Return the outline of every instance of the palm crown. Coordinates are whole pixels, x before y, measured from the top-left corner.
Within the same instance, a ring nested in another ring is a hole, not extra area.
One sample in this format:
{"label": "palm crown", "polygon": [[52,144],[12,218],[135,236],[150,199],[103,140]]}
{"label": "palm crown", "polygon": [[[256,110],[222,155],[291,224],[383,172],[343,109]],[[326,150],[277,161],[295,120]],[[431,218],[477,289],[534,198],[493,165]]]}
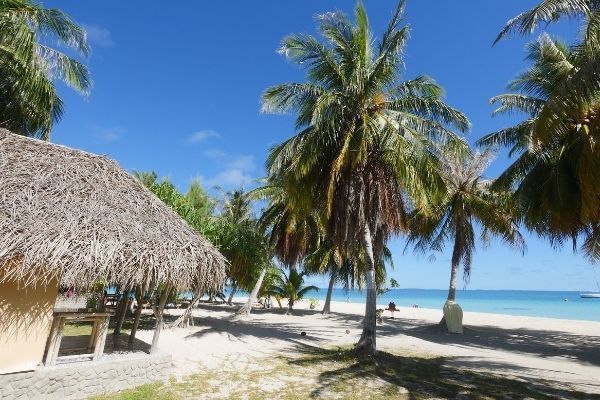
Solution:
{"label": "palm crown", "polygon": [[85,31],[60,10],[54,9],[46,9],[27,0],[0,0],[0,81],[0,85],[3,95],[0,101],[0,125],[20,134],[48,139],[53,123],[62,118],[63,106],[53,83],[57,78],[80,93],[87,93],[91,84],[89,72],[85,65],[62,52],[45,44],[40,38],[50,38],[84,56],[90,54]]}
{"label": "palm crown", "polygon": [[285,175],[310,188],[326,211],[331,231],[339,240],[352,245],[355,233],[359,232],[367,219],[371,229],[379,239],[378,244],[383,244],[389,233],[401,230],[405,225],[405,203],[403,190],[425,202],[426,197],[421,185],[401,185],[400,181],[413,181],[418,176],[427,187],[436,183],[431,154],[435,139],[460,142],[452,132],[445,127],[447,123],[466,131],[469,125],[466,116],[442,102],[443,90],[430,78],[423,76],[404,82],[399,81],[403,49],[409,33],[408,26],[400,26],[403,6],[401,2],[379,45],[375,47],[364,8],[359,4],[356,9],[356,25],[352,25],[344,14],[329,13],[318,17],[319,29],[325,44],[310,35],[293,35],[284,39],[280,51],[290,60],[307,68],[307,82],[282,84],[266,90],[263,96],[263,112],[297,112],[296,125],[300,133],[271,150],[267,163],[270,175]]}
{"label": "palm crown", "polygon": [[277,283],[271,286],[269,290],[265,293],[275,296],[288,299],[288,313],[291,311],[295,302],[300,300],[310,291],[318,291],[317,286],[304,286],[304,277],[306,273],[300,273],[295,269],[291,269],[287,275],[282,269],[281,274],[277,279]]}
{"label": "palm crown", "polygon": [[478,143],[484,145],[500,145],[512,147],[510,154],[519,156],[497,180],[496,186],[509,187],[516,184],[516,198],[522,215],[527,226],[541,234],[548,235],[554,243],[561,244],[565,235],[575,238],[582,234],[587,236],[587,248],[590,255],[599,254],[594,244],[597,239],[597,222],[600,218],[600,148],[597,144],[600,139],[600,102],[597,96],[590,102],[583,98],[567,104],[561,88],[570,83],[580,67],[581,55],[577,49],[572,49],[544,34],[538,40],[529,45],[527,58],[532,62],[531,67],[519,75],[509,86],[510,93],[494,97],[491,102],[500,104],[495,113],[522,112],[528,118],[515,126],[484,136]]}

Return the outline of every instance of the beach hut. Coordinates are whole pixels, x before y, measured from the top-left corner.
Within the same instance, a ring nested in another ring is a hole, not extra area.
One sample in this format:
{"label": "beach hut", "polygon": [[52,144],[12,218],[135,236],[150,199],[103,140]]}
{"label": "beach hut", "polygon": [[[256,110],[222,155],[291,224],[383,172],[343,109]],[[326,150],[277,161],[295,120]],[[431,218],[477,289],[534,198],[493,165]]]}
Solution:
{"label": "beach hut", "polygon": [[53,317],[53,309],[59,285],[84,289],[100,280],[125,287],[166,287],[178,290],[197,288],[216,290],[222,287],[225,276],[225,258],[181,218],[111,159],[66,147],[16,135],[0,128],[0,374],[34,370],[42,360]]}

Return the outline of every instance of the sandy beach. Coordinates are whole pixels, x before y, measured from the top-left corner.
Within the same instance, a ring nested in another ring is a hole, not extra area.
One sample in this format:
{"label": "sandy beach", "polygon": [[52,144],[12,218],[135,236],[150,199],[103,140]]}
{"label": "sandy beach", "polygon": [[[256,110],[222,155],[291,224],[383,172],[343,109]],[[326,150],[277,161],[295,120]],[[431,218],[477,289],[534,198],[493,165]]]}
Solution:
{"label": "sandy beach", "polygon": [[[441,359],[444,365],[462,370],[485,372],[497,377],[508,377],[533,386],[541,382],[549,387],[600,395],[600,322],[594,322],[464,312],[465,331],[464,335],[452,335],[433,328],[442,316],[441,310],[418,308],[402,308],[393,320],[389,312],[384,312],[384,323],[377,326],[378,349],[395,355],[417,359]],[[255,309],[249,320],[235,321],[231,318],[237,306],[203,304],[194,310],[195,326],[187,328],[166,329],[161,335],[159,348],[173,356],[173,373],[181,380],[187,375],[209,371],[244,371],[259,370],[275,356],[301,353],[303,348],[315,348],[330,349],[339,346],[349,347],[357,341],[361,331],[361,316],[364,310],[364,304],[332,302],[332,314],[324,316],[320,313],[321,304],[314,310],[310,310],[307,301],[296,304],[293,315],[287,315],[277,307],[269,310]],[[152,331],[142,331],[137,336],[144,341],[151,341]],[[168,310],[171,316],[179,315],[181,310]],[[239,305],[245,299],[236,297],[235,302]]]}

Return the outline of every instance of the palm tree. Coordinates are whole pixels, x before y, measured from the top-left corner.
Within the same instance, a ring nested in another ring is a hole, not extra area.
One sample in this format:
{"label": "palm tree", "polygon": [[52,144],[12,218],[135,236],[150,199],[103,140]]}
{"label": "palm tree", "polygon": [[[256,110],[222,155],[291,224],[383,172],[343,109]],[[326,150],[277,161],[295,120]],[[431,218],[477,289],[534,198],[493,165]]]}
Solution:
{"label": "palm tree", "polygon": [[231,306],[234,295],[239,288],[250,291],[257,281],[260,271],[266,268],[268,258],[270,253],[264,236],[260,231],[258,223],[253,216],[251,198],[243,189],[240,189],[225,193],[220,220],[221,242],[220,252],[229,260],[228,276],[231,283],[231,290],[228,302]]}
{"label": "palm tree", "polygon": [[278,283],[272,286],[266,293],[275,296],[288,299],[288,308],[286,314],[291,314],[295,302],[302,300],[306,293],[313,290],[318,291],[317,286],[304,286],[304,278],[306,272],[299,273],[296,269],[291,269],[289,274],[285,274],[285,271],[281,270],[281,275],[278,279]]}
{"label": "palm tree", "polygon": [[600,238],[598,231],[600,216],[600,122],[600,91],[597,91],[595,102],[588,102],[584,97],[567,103],[560,88],[569,85],[579,69],[581,61],[579,50],[570,48],[544,34],[529,46],[527,59],[532,62],[531,67],[519,75],[509,85],[510,92],[493,98],[492,103],[500,104],[495,114],[518,112],[528,115],[524,121],[514,126],[486,135],[477,142],[481,145],[510,146],[510,156],[518,157],[497,180],[494,186],[507,188],[516,186],[515,197],[526,226],[541,235],[548,236],[554,245],[561,245],[566,238],[573,238],[574,244],[578,237],[584,236],[584,249],[591,258],[600,258]]}
{"label": "palm tree", "polygon": [[89,90],[91,82],[88,69],[85,65],[55,48],[50,47],[47,43],[55,43],[59,46],[68,48],[80,55],[87,56],[89,52],[85,31],[71,20],[69,16],[56,9],[47,9],[29,0],[0,0],[0,82],[0,90],[3,94],[0,100],[0,126],[22,135],[38,137],[47,140],[54,123],[61,119],[63,112],[63,104],[56,91],[54,80],[59,79],[78,92],[85,94]]}
{"label": "palm tree", "polygon": [[252,212],[252,199],[242,188],[225,194],[221,215],[217,220],[217,247],[229,262],[228,277],[232,285],[232,291],[228,300],[231,304],[234,295],[238,288],[249,291],[250,295],[246,303],[236,313],[235,318],[244,318],[249,316],[253,305],[256,300],[266,275],[273,266],[271,261],[272,253],[266,238]]}
{"label": "palm tree", "polygon": [[340,270],[344,264],[344,258],[341,249],[335,247],[332,241],[323,236],[318,241],[318,245],[305,257],[303,265],[303,271],[314,274],[325,274],[329,275],[329,281],[328,288],[322,314],[329,314],[331,311],[331,300],[335,283],[339,280]]}
{"label": "palm tree", "polygon": [[230,192],[226,192],[223,201],[223,216],[233,222],[238,224],[242,224],[246,223],[252,219],[252,207],[251,200],[247,193],[242,188]]}
{"label": "palm tree", "polygon": [[556,99],[549,101],[554,114],[566,108],[567,112],[574,105],[581,104],[583,100],[588,103],[597,102],[600,85],[600,0],[543,0],[535,7],[516,16],[507,23],[496,39],[496,43],[514,31],[523,34],[531,33],[541,24],[548,24],[564,18],[582,21],[581,38],[573,47],[578,54],[579,61],[576,69],[572,73],[568,81],[556,84],[554,89]]}
{"label": "palm tree", "polygon": [[281,113],[296,112],[297,134],[270,151],[267,164],[269,176],[281,176],[312,193],[313,208],[323,212],[328,237],[354,259],[364,259],[367,296],[363,332],[356,348],[362,354],[374,354],[376,350],[376,300],[375,261],[390,236],[403,231],[406,227],[407,199],[417,203],[428,202],[428,195],[442,180],[435,174],[436,156],[430,151],[437,139],[452,142],[458,147],[465,145],[446,127],[450,125],[462,130],[468,129],[469,123],[465,115],[443,103],[443,89],[430,78],[423,76],[404,82],[399,81],[403,50],[410,30],[401,24],[404,2],[400,2],[380,42],[375,45],[365,9],[360,2],[356,8],[354,25],[342,12],[328,13],[318,17],[319,30],[324,39],[324,43],[307,34],[290,35],[283,40],[280,52],[290,60],[307,69],[307,82],[282,84],[265,90],[262,99],[264,112]]}
{"label": "palm tree", "polygon": [[[455,301],[459,269],[462,263],[463,268],[465,284],[470,280],[473,253],[476,245],[476,225],[482,229],[481,238],[485,243],[493,236],[498,236],[507,244],[524,250],[524,241],[515,222],[508,194],[490,191],[491,182],[483,179],[481,175],[491,160],[490,152],[459,157],[455,154],[445,155],[442,172],[446,185],[446,191],[432,207],[415,211],[411,219],[411,231],[407,243],[413,243],[417,250],[425,252],[430,250],[441,251],[448,240],[453,242],[450,281],[447,301],[444,307],[444,319],[439,323],[453,333],[462,333],[462,311]],[[461,315],[458,320],[453,317],[457,312]]]}
{"label": "palm tree", "polygon": [[259,225],[266,234],[270,245],[280,262],[287,268],[294,269],[302,262],[306,255],[317,247],[323,233],[323,228],[320,216],[316,210],[310,209],[310,194],[303,188],[283,181],[279,181],[274,177],[268,177],[262,186],[249,193],[251,198],[269,201],[259,220]]}
{"label": "palm tree", "polygon": [[[560,77],[556,77],[553,71],[546,70],[545,82],[548,83],[542,93],[543,107],[536,111],[529,108],[515,107],[535,116],[535,126],[530,137],[537,146],[541,140],[548,147],[555,147],[553,151],[542,150],[543,146],[538,146],[535,157],[529,149],[530,159],[553,159],[555,181],[555,192],[548,202],[556,206],[556,199],[565,194],[569,195],[575,186],[575,196],[562,197],[565,204],[579,194],[586,198],[582,203],[589,203],[598,210],[599,196],[598,172],[600,165],[597,142],[599,138],[600,94],[600,0],[543,0],[535,7],[510,20],[498,36],[496,42],[512,32],[524,34],[533,32],[540,24],[554,22],[564,17],[582,21],[580,41],[567,50],[565,46],[554,42],[568,63],[549,62],[547,66],[557,66]],[[567,209],[559,211],[552,207],[542,207],[540,212],[548,214],[545,219],[561,220],[572,226],[566,229],[553,227],[547,231],[553,243],[562,243],[563,237],[572,236],[574,243],[577,236],[583,235],[584,241],[582,249],[594,261],[600,260],[600,226],[598,212],[583,216]],[[541,82],[532,82],[531,88],[540,90]],[[570,150],[568,155],[560,155],[561,149]],[[582,179],[583,171],[589,171],[589,177]],[[548,178],[550,174],[542,174],[536,178]],[[536,231],[544,231],[543,225],[538,225]],[[573,161],[579,159],[579,165],[575,166]],[[575,129],[580,134],[572,134]],[[560,164],[568,164],[564,169]],[[529,177],[533,179],[535,175],[531,173]],[[578,204],[583,199],[577,198]],[[533,91],[523,87],[528,92]]]}
{"label": "palm tree", "polygon": [[595,34],[600,28],[600,1],[596,0],[543,0],[537,5],[531,9],[522,13],[508,21],[495,40],[496,43],[511,33],[516,32],[522,34],[531,34],[541,24],[546,24],[557,21],[564,17],[572,19],[583,19],[585,26],[585,40],[598,40]]}

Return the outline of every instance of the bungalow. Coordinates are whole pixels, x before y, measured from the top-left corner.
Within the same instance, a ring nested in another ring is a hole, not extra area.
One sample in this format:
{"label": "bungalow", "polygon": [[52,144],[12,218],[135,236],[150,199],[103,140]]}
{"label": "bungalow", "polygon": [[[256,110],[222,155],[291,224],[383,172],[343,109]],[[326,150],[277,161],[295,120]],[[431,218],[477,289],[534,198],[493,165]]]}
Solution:
{"label": "bungalow", "polygon": [[[49,334],[53,325],[53,309],[60,285],[84,290],[99,281],[145,291],[160,288],[164,299],[170,290],[186,290],[201,287],[207,291],[222,288],[225,277],[225,258],[182,219],[114,161],[102,156],[16,135],[0,128],[0,378],[19,379],[19,373],[41,369],[44,353],[52,339]],[[154,311],[158,320],[153,347],[155,351],[162,320],[163,300]]]}

